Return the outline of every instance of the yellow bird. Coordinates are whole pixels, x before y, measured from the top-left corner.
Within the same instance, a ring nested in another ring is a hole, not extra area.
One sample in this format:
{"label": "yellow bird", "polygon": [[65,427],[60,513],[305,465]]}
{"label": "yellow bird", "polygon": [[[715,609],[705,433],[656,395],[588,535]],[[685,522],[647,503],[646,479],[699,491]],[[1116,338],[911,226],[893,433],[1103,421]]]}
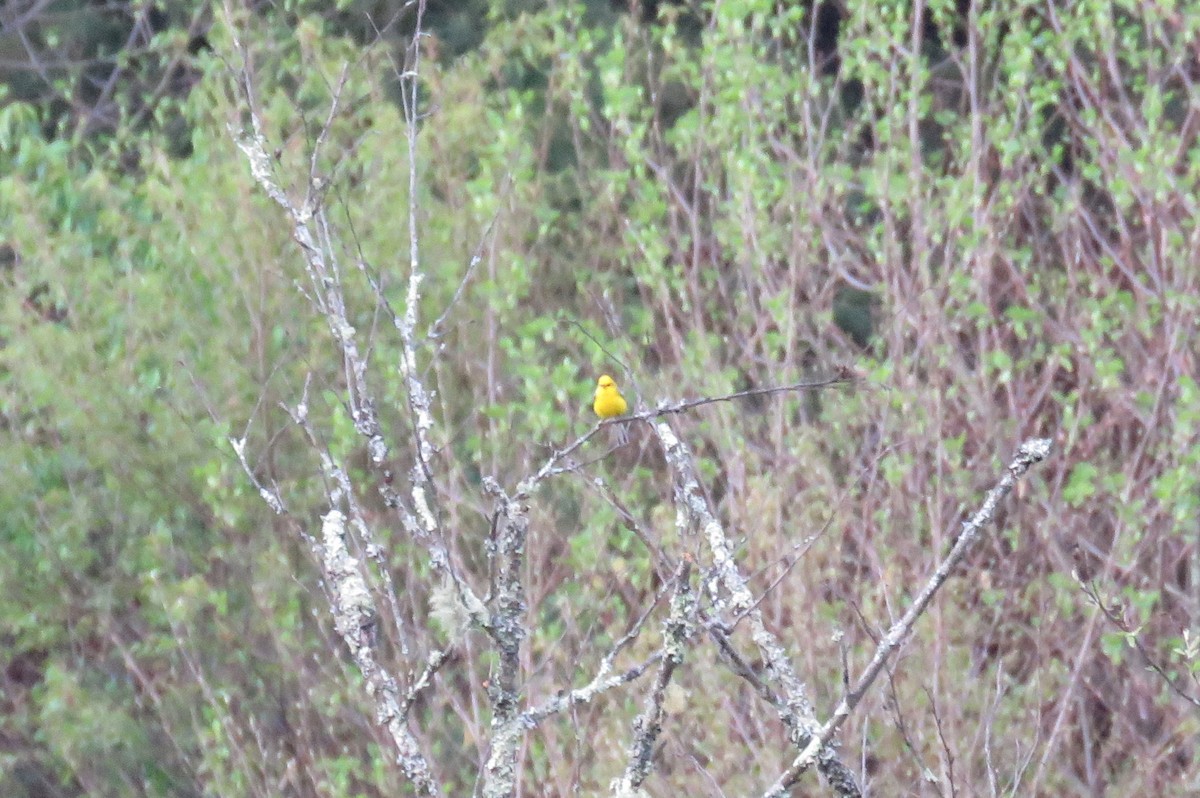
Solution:
{"label": "yellow bird", "polygon": [[593,410],[602,420],[623,415],[628,411],[628,405],[611,376],[603,374],[598,380],[593,403]]}

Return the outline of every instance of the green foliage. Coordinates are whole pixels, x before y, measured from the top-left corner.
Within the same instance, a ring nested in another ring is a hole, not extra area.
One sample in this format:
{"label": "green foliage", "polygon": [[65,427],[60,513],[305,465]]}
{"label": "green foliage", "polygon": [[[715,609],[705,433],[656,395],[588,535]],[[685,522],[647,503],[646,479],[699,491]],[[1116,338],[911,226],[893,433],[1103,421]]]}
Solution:
{"label": "green foliage", "polygon": [[[863,376],[852,389],[705,407],[676,419],[757,591],[775,585],[762,610],[797,647],[822,713],[838,699],[840,629],[851,662],[865,662],[883,625],[903,607],[1021,437],[1053,435],[1055,459],[1006,506],[1004,522],[909,644],[889,687],[909,726],[943,734],[907,739],[864,715],[844,740],[867,740],[884,792],[935,766],[948,740],[993,739],[987,758],[962,742],[958,791],[984,790],[991,761],[1013,768],[1060,713],[1080,711],[1078,663],[1092,684],[1128,683],[1127,692],[1087,697],[1114,718],[1145,697],[1163,706],[1164,728],[1182,714],[1129,648],[1135,639],[1180,672],[1197,669],[1185,561],[1198,500],[1200,398],[1191,369],[1196,141],[1184,138],[1189,95],[1171,71],[1197,37],[1154,8],[1020,2],[977,8],[964,20],[950,1],[924,4],[925,26],[914,28],[912,3],[850,3],[824,59],[805,6],[752,0],[705,5],[703,18],[664,2],[651,23],[615,13],[609,3],[430,3],[415,197],[393,59],[413,20],[406,16],[376,42],[365,20],[387,19],[398,3],[357,2],[300,3],[221,20],[205,36],[214,53],[186,59],[191,89],[150,104],[137,81],[121,86],[119,123],[103,142],[14,84],[0,112],[0,358],[0,418],[6,478],[0,490],[0,635],[29,676],[5,696],[2,794],[18,793],[16,773],[34,771],[66,793],[177,795],[316,794],[337,796],[399,794],[405,778],[376,737],[357,677],[324,622],[326,605],[306,540],[324,506],[318,457],[284,413],[305,395],[321,447],[351,475],[406,602],[391,623],[424,630],[435,596],[428,559],[380,503],[348,402],[344,372],[281,213],[256,186],[227,126],[246,122],[239,69],[246,57],[276,176],[291,198],[305,196],[313,148],[344,70],[345,82],[316,167],[329,182],[333,243],[399,481],[406,479],[411,427],[390,311],[403,311],[409,269],[409,203],[416,203],[423,286],[420,371],[435,389],[438,502],[458,562],[485,585],[490,518],[479,484],[488,475],[509,488],[594,423],[587,404],[596,373],[612,371],[636,404],[785,384],[853,363]],[[634,427],[634,445],[606,456],[600,435],[580,453],[581,475],[555,478],[535,496],[529,549],[531,704],[592,677],[598,660],[649,604],[670,558],[699,551],[675,530],[670,479],[645,429]],[[700,761],[728,793],[751,792],[784,765],[726,753],[786,744],[770,712],[702,649],[678,678],[689,692],[658,776],[664,793],[701,789],[682,761]],[[626,744],[636,689],[535,734],[527,765],[540,781],[602,789]],[[419,707],[414,722],[453,792],[472,789],[484,736],[488,654],[439,676],[456,712]],[[1082,782],[1074,761],[1102,761],[1115,792],[1152,792],[1171,778],[1165,749],[1116,725],[1111,743],[1057,739],[1038,787],[1056,795]],[[1121,591],[1135,622],[1078,639],[1089,610],[1072,572]],[[170,21],[132,75],[181,49],[189,4],[167,4]],[[242,437],[255,478],[282,491],[289,519],[271,518],[232,452]],[[53,34],[112,61],[114,27]],[[731,739],[704,749],[688,723],[729,727]],[[630,643],[630,663],[655,652],[656,631]],[[456,642],[455,625],[442,619],[435,643]],[[391,307],[380,307],[365,276],[378,282]],[[52,84],[63,94],[79,90],[67,74]]]}

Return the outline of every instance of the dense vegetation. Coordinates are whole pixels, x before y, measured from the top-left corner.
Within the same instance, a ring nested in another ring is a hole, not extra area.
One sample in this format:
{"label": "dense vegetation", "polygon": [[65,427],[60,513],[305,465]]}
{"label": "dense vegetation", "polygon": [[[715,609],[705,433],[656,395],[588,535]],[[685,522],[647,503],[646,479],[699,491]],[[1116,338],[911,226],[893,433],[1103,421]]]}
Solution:
{"label": "dense vegetation", "polygon": [[[1024,437],[1052,437],[1056,451],[1004,506],[1001,516],[840,736],[842,755],[873,794],[1158,795],[1200,791],[1200,525],[1200,394],[1194,341],[1200,316],[1200,16],[1164,2],[929,2],[429,3],[421,65],[417,193],[412,196],[400,84],[415,9],[397,1],[226,6],[176,0],[158,5],[17,2],[1,11],[4,94],[0,115],[0,628],[0,794],[7,796],[402,796],[409,787],[334,628],[312,544],[328,506],[317,450],[346,465],[400,598],[381,623],[390,666],[405,674],[435,645],[454,650],[411,722],[449,795],[469,795],[487,755],[489,655],[482,632],[462,633],[427,556],[384,504],[350,405],[340,349],[318,311],[288,221],[255,181],[235,139],[259,118],[284,190],[298,203],[307,195],[314,153],[354,326],[400,483],[409,474],[412,422],[391,313],[404,311],[413,202],[421,246],[420,375],[434,389],[437,500],[453,561],[486,593],[493,509],[480,484],[492,476],[507,490],[588,427],[595,375],[612,372],[635,404],[722,394],[850,372],[855,379],[834,389],[704,405],[675,419],[772,630],[786,642],[822,719],[841,698],[843,666],[857,672]],[[608,455],[599,438],[533,497],[524,573],[529,607],[524,696],[533,705],[586,680],[655,595],[691,544],[675,533],[671,478],[650,430],[635,424],[630,445]],[[794,757],[777,716],[700,640],[678,673],[649,794],[759,794]],[[523,751],[525,795],[598,794],[619,773],[644,679],[537,728]],[[244,437],[253,475],[287,501],[287,515],[270,512],[229,445]],[[652,623],[618,661],[644,660],[660,643]],[[287,414],[303,397],[319,439],[315,448]]]}

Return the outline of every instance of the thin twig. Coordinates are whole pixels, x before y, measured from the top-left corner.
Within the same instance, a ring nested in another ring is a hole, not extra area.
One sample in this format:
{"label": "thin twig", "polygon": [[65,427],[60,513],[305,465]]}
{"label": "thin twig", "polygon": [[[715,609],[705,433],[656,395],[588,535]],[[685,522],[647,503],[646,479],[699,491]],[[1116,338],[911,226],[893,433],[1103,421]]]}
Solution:
{"label": "thin twig", "polygon": [[794,383],[789,385],[755,389],[661,405],[654,409],[600,421],[585,433],[561,449],[554,450],[548,459],[534,474],[523,481],[518,489],[518,495],[527,496],[545,479],[574,470],[574,466],[559,466],[562,462],[607,426],[628,424],[633,422],[653,420],[668,415],[679,414],[699,406],[754,397],[821,388],[851,383],[855,380],[846,369],[841,369],[837,375],[821,379]]}
{"label": "thin twig", "polygon": [[1147,667],[1161,678],[1174,693],[1195,707],[1200,708],[1200,699],[1190,694],[1177,685],[1173,679],[1163,670],[1151,656],[1137,634],[1138,630],[1134,629],[1109,606],[1103,600],[1094,581],[1085,582],[1081,579],[1080,586],[1093,605],[1097,607],[1107,620],[1125,636],[1126,640],[1139,654]]}

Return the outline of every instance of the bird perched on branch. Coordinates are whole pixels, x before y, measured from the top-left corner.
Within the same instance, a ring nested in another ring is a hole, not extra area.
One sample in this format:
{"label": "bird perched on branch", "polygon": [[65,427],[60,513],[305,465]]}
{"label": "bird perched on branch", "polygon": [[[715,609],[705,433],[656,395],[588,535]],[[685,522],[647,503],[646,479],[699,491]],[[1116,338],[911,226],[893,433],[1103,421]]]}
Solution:
{"label": "bird perched on branch", "polygon": [[602,375],[598,380],[594,398],[593,407],[594,412],[602,419],[614,418],[625,414],[628,409],[628,405],[612,377],[608,375]]}
{"label": "bird perched on branch", "polygon": [[[613,418],[623,415],[628,411],[628,405],[612,377],[608,375],[602,375],[598,380],[593,403],[593,410],[602,420]],[[623,446],[628,440],[627,431],[624,425],[618,425],[610,430],[610,442],[615,447]]]}

